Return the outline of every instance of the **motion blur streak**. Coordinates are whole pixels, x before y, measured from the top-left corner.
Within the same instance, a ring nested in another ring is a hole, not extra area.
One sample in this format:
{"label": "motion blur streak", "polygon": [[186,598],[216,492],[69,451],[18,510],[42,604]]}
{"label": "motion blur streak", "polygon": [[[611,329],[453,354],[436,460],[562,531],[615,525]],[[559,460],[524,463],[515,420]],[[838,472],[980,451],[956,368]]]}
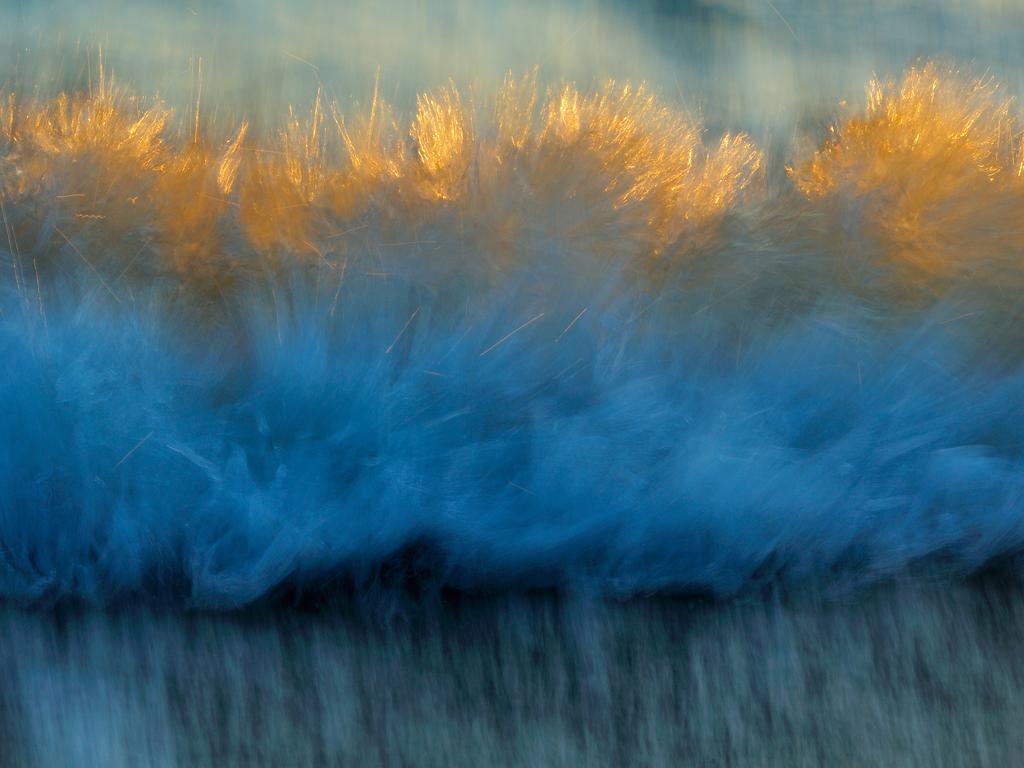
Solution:
{"label": "motion blur streak", "polygon": [[95,767],[169,765],[218,768],[227,765],[288,766],[350,765],[499,766],[728,765],[815,768],[823,763],[924,766],[1012,765],[1024,743],[1019,727],[1024,666],[1016,640],[1024,629],[1024,610],[1013,589],[941,585],[889,588],[848,602],[772,600],[711,605],[655,600],[605,604],[576,600],[514,598],[460,602],[418,617],[371,626],[359,611],[267,611],[199,616],[145,610],[25,612],[0,607],[0,663],[0,756],[0,765]]}

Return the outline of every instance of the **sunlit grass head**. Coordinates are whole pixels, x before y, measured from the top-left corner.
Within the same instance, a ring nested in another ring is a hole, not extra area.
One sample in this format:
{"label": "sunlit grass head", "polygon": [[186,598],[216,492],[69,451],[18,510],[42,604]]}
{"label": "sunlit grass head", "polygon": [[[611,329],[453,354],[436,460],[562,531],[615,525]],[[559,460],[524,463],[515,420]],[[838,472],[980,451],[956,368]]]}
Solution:
{"label": "sunlit grass head", "polygon": [[499,158],[512,151],[529,180],[532,194],[545,201],[577,204],[590,211],[580,226],[590,228],[584,236],[630,242],[631,256],[642,260],[657,259],[671,252],[677,255],[694,245],[702,228],[728,211],[758,176],[762,165],[762,154],[746,136],[726,134],[717,145],[706,145],[701,121],[682,108],[669,106],[644,84],[608,82],[589,94],[568,83],[549,89],[539,107],[539,120],[535,121],[535,76],[520,80],[508,79],[499,95],[497,114]]}
{"label": "sunlit grass head", "polygon": [[790,170],[796,186],[812,203],[834,214],[850,240],[850,259],[864,259],[862,266],[905,281],[931,283],[971,271],[1020,248],[1022,244],[1020,228],[1006,225],[1015,219],[1021,201],[1013,154],[1015,126],[1010,102],[990,78],[975,79],[934,63],[911,68],[900,80],[873,80],[867,88],[866,108],[833,126],[830,138],[813,157]]}
{"label": "sunlit grass head", "polygon": [[35,271],[60,268],[63,259],[84,267],[113,295],[121,293],[119,282],[172,274],[209,282],[219,280],[220,242],[219,224],[225,212],[218,187],[230,187],[237,169],[238,146],[245,130],[224,150],[195,133],[188,137],[172,123],[173,112],[158,101],[144,102],[117,86],[102,72],[88,93],[60,94],[53,100],[19,100],[11,96],[5,103],[2,120],[5,147],[2,192],[12,211],[12,241],[32,250]]}

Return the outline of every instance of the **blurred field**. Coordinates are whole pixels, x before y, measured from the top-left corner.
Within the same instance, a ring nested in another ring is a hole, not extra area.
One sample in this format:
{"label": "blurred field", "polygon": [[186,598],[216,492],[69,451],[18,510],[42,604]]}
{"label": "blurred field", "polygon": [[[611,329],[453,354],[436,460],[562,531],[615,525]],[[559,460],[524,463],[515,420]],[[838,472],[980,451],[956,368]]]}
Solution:
{"label": "blurred field", "polygon": [[[1024,749],[1024,594],[1016,576],[973,574],[1024,550],[1024,229],[1023,6],[1009,1],[589,0],[511,3],[427,0],[145,3],[0,1],[0,756],[6,766],[455,765],[1015,765]],[[390,578],[440,599],[390,603],[375,589]],[[280,607],[281,595],[303,604],[327,595],[328,608]]]}
{"label": "blurred field", "polygon": [[476,598],[393,614],[386,620],[373,608],[311,613],[288,609],[225,615],[153,613],[147,610],[23,612],[7,607],[0,614],[0,766],[153,766],[480,765],[609,766],[613,765],[902,766],[1013,765],[1024,748],[1024,659],[1020,652],[1024,614],[1019,586],[988,583],[892,585],[840,602],[807,597],[714,605],[675,600],[650,600],[621,604],[541,597]]}

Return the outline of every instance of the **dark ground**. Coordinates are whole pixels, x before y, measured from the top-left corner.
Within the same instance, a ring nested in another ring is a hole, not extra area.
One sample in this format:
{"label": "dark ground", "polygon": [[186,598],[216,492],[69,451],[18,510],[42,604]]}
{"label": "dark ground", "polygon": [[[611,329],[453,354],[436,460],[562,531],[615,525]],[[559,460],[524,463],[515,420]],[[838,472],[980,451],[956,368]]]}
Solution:
{"label": "dark ground", "polygon": [[440,606],[407,609],[382,618],[379,609],[261,610],[238,614],[180,614],[137,608],[35,612],[0,608],[0,766],[460,765],[899,765],[1012,765],[1024,751],[1024,589],[992,578],[970,583],[891,585],[847,599],[760,599],[721,604],[652,598],[623,604],[550,597],[457,599]]}

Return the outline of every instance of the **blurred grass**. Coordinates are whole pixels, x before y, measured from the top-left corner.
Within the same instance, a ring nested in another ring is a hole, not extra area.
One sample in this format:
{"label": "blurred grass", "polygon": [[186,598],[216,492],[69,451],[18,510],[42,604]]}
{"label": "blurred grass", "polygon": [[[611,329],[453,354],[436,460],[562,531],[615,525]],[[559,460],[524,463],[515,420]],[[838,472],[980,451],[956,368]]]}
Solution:
{"label": "blurred grass", "polygon": [[382,619],[380,612],[349,607],[317,613],[287,610],[221,615],[154,613],[147,610],[26,612],[7,607],[0,614],[0,765],[210,765],[565,765],[1011,765],[1024,747],[1024,657],[1019,652],[1024,613],[1019,587],[991,579],[970,584],[896,584],[845,602],[814,597],[715,604],[654,599],[621,604],[542,596],[463,599]]}

